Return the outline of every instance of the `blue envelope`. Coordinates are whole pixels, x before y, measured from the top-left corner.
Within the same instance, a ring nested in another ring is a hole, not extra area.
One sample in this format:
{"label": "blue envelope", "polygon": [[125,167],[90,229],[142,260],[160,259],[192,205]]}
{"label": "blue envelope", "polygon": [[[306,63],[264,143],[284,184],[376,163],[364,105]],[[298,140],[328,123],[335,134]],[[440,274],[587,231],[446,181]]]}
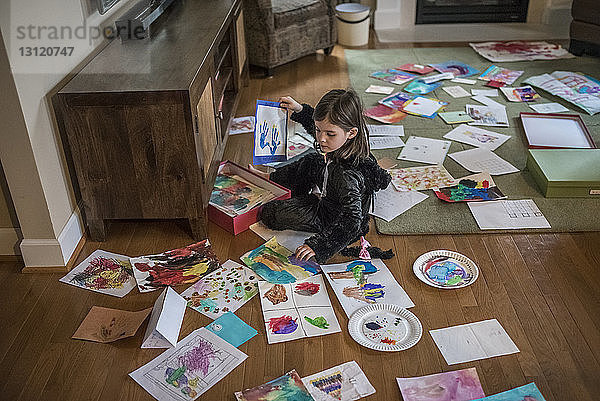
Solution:
{"label": "blue envelope", "polygon": [[206,326],[207,329],[232,345],[238,347],[259,333],[253,328],[247,324],[233,313],[231,312],[227,312],[216,319],[210,324]]}

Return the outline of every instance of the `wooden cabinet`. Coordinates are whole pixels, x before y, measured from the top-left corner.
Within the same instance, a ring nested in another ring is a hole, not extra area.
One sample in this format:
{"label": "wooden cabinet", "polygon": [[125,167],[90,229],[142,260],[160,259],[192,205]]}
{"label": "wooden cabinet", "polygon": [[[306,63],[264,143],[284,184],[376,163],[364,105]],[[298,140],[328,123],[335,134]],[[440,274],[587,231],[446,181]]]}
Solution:
{"label": "wooden cabinet", "polygon": [[[52,101],[70,169],[76,178],[75,186],[83,201],[85,218],[92,240],[105,240],[105,221],[111,219],[188,219],[195,239],[206,238],[206,208],[226,142],[228,128],[238,103],[240,87],[248,78],[245,46],[237,41],[244,36],[240,0],[211,1],[175,2],[159,20],[150,38],[142,41],[122,43],[113,41],[76,75],[53,97]],[[114,66],[126,66],[122,72]]]}

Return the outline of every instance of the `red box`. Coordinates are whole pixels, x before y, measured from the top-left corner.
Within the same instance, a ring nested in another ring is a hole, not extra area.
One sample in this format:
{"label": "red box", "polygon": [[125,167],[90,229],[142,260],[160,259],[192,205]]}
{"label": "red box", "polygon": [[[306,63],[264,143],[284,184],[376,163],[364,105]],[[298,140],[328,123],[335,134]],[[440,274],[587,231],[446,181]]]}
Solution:
{"label": "red box", "polygon": [[[247,230],[249,226],[257,222],[259,213],[262,208],[262,205],[254,208],[243,214],[235,216],[231,216],[220,210],[209,203],[208,208],[208,218],[224,229],[235,235]],[[234,174],[238,175],[253,184],[268,190],[276,196],[273,200],[279,200],[288,199],[292,196],[290,190],[274,182],[267,180],[252,172],[230,161],[225,161],[220,164],[218,172]]]}

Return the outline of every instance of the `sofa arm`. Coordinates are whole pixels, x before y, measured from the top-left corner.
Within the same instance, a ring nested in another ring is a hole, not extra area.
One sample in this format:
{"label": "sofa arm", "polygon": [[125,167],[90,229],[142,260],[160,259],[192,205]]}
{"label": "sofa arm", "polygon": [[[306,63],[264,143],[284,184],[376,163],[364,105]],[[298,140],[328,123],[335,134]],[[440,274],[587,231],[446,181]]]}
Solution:
{"label": "sofa arm", "polygon": [[275,31],[274,22],[274,18],[271,0],[243,0],[243,6],[245,18],[245,25],[247,30],[259,31],[265,33],[272,33]]}

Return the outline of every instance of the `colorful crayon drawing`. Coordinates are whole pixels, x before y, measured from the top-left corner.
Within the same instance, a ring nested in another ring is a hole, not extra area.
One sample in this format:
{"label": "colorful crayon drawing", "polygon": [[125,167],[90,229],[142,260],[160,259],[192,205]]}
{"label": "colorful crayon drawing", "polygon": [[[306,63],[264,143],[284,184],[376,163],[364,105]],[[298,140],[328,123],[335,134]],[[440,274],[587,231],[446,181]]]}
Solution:
{"label": "colorful crayon drawing", "polygon": [[254,388],[234,393],[238,401],[314,401],[314,399],[310,394],[295,370],[292,370],[284,375],[267,383]]}
{"label": "colorful crayon drawing", "polygon": [[545,399],[535,384],[533,382],[520,387],[519,387],[503,392],[497,394],[474,400],[472,401],[545,401]]}
{"label": "colorful crayon drawing", "polygon": [[447,61],[442,63],[430,64],[433,68],[441,73],[449,72],[453,73],[455,77],[466,77],[474,75],[480,72],[476,69],[464,63],[457,61],[453,60],[451,61]]}
{"label": "colorful crayon drawing", "polygon": [[314,379],[310,381],[310,385],[318,389],[324,393],[338,400],[342,400],[342,391],[343,379],[342,374],[339,370],[329,375],[324,376]]}
{"label": "colorful crayon drawing", "polygon": [[458,184],[459,185],[433,190],[438,198],[447,202],[478,201],[505,199],[507,197],[495,186],[491,186],[489,180],[477,181],[469,179],[461,179]]}
{"label": "colorful crayon drawing", "polygon": [[200,242],[178,249],[167,251],[161,254],[143,256],[131,259],[132,266],[134,267],[134,273],[140,292],[147,292],[168,286],[174,286],[182,284],[192,283],[220,268],[221,266],[211,247],[210,243],[207,239]]}
{"label": "colorful crayon drawing", "polygon": [[187,302],[187,306],[209,317],[214,319],[229,311],[234,312],[238,309],[258,293],[257,276],[254,272],[238,263],[228,260],[223,264],[222,268],[218,269],[212,273],[204,277],[180,294]]}
{"label": "colorful crayon drawing", "polygon": [[125,295],[135,287],[135,280],[133,276],[133,270],[129,260],[129,257],[100,250],[96,250],[82,262],[59,281],[93,291],[121,297]]}
{"label": "colorful crayon drawing", "polygon": [[401,392],[404,401],[446,401],[469,400],[485,397],[477,372],[475,368],[469,368],[460,370],[440,373],[421,377],[403,378],[397,378],[397,382]]}
{"label": "colorful crayon drawing", "polygon": [[260,164],[283,161],[287,158],[286,152],[287,148],[287,109],[280,107],[280,103],[257,100],[256,109],[256,123],[254,133],[254,147],[253,164]]}
{"label": "colorful crayon drawing", "polygon": [[469,283],[473,278],[472,274],[463,266],[457,261],[447,256],[442,256],[433,258],[425,263],[422,269],[424,276],[432,282],[445,287],[450,287],[463,286]]}
{"label": "colorful crayon drawing", "polygon": [[292,283],[298,280],[302,280],[320,272],[320,267],[316,262],[310,261],[301,261],[294,257],[292,252],[278,243],[276,238],[274,237],[254,250],[247,253],[240,258],[243,262],[260,276],[271,283],[284,284]]}
{"label": "colorful crayon drawing", "polygon": [[294,291],[296,294],[306,296],[312,296],[319,292],[320,286],[321,285],[317,283],[307,282],[301,282],[295,286]]}
{"label": "colorful crayon drawing", "polygon": [[326,319],[325,317],[321,316],[316,317],[313,319],[307,316],[304,316],[304,319],[311,324],[316,327],[323,329],[327,329],[329,328],[329,324]]}
{"label": "colorful crayon drawing", "polygon": [[303,378],[302,379],[308,390],[315,400],[320,401],[330,401],[334,400],[345,401],[353,401],[374,394],[375,390],[368,380],[358,364],[354,361],[350,361],[345,363],[325,370]]}

